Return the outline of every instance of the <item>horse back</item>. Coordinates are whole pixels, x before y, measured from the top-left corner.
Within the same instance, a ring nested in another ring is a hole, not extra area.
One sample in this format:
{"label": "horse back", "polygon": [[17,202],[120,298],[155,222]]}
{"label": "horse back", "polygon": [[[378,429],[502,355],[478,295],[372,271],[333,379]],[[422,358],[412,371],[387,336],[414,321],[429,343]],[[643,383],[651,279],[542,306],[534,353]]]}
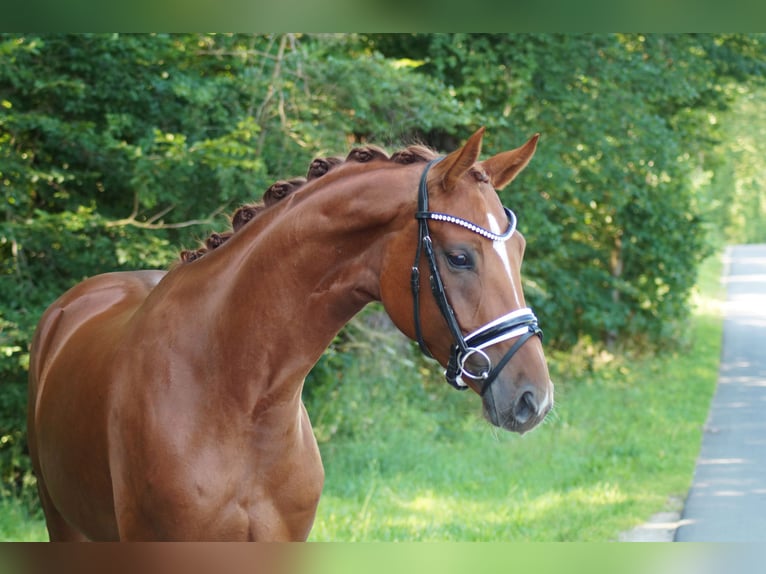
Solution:
{"label": "horse back", "polygon": [[134,271],[109,273],[93,276],[72,287],[49,306],[42,316],[34,335],[30,352],[30,382],[34,387],[44,382],[47,369],[71,337],[91,321],[102,318],[106,321],[119,317],[128,317],[134,313],[143,302],[151,290],[165,275],[166,271]]}

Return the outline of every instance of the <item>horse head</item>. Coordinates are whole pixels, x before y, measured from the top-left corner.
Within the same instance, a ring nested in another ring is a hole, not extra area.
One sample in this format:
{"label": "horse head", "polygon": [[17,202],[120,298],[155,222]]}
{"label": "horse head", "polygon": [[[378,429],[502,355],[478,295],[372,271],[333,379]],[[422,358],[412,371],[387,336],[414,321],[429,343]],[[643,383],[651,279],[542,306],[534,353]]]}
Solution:
{"label": "horse head", "polygon": [[[523,434],[541,422],[553,404],[553,390],[541,344],[542,332],[532,311],[526,307],[520,272],[526,242],[516,227],[516,215],[503,206],[496,191],[508,185],[528,163],[536,149],[537,135],[520,147],[479,162],[483,132],[482,127],[460,148],[443,158],[430,161],[421,173],[418,208],[406,231],[392,241],[384,259],[381,287],[381,298],[389,314],[400,329],[447,369],[447,380],[457,388],[470,388],[481,396],[485,417],[494,425]],[[405,273],[410,276],[411,293],[401,289]]]}

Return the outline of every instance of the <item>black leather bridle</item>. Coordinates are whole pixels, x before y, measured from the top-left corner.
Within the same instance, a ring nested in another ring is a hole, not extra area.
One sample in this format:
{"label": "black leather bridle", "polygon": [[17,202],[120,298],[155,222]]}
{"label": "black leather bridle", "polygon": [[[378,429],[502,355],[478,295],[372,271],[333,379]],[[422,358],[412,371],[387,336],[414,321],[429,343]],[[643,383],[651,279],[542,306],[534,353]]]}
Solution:
{"label": "black leather bridle", "polygon": [[[418,192],[418,209],[414,217],[418,220],[419,229],[417,249],[411,275],[411,286],[413,295],[415,332],[421,351],[428,357],[433,357],[423,338],[420,316],[420,260],[424,251],[429,265],[431,291],[452,335],[453,341],[445,374],[447,381],[458,390],[464,390],[469,387],[462,380],[463,375],[474,380],[480,385],[480,395],[484,395],[502,370],[526,341],[535,335],[542,338],[542,331],[539,327],[537,319],[531,309],[523,308],[509,313],[464,336],[453,309],[449,303],[437,263],[428,225],[429,220],[446,222],[464,227],[492,241],[507,241],[514,233],[516,226],[516,216],[509,208],[503,207],[509,222],[508,227],[503,234],[496,234],[462,218],[428,210],[427,175],[431,167],[442,158],[429,161],[421,176]],[[495,344],[519,337],[494,368],[490,359],[483,349]],[[478,372],[468,371],[466,363],[471,357],[480,359],[483,364]]]}

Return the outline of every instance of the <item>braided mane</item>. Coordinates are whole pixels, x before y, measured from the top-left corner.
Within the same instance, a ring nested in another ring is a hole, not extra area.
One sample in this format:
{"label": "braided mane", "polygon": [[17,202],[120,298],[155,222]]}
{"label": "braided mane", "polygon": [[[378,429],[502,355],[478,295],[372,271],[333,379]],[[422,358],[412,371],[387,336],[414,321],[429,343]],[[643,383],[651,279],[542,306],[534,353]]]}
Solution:
{"label": "braided mane", "polygon": [[412,145],[389,156],[383,149],[372,145],[355,147],[343,158],[335,156],[314,159],[309,166],[306,176],[276,181],[265,191],[260,201],[240,206],[231,216],[231,230],[212,233],[198,249],[180,251],[180,263],[190,263],[222,245],[234,234],[265,210],[281,201],[299,189],[309,181],[320,178],[332,170],[345,163],[366,163],[375,160],[386,161],[402,165],[429,161],[437,156],[436,152],[427,146],[419,145]]}

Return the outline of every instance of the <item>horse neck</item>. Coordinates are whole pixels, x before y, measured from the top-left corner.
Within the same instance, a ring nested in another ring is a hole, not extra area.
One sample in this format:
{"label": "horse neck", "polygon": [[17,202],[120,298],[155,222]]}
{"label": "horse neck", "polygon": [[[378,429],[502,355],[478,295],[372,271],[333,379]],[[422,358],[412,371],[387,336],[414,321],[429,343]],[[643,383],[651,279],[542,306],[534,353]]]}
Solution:
{"label": "horse neck", "polygon": [[[197,300],[205,303],[193,313],[198,320],[195,328],[210,332],[215,352],[209,354],[230,370],[238,368],[256,384],[273,386],[302,380],[341,328],[368,302],[379,299],[379,272],[385,241],[389,231],[411,220],[415,207],[418,170],[382,168],[364,172],[361,166],[350,166],[349,174],[335,174],[334,178],[295,194],[261,221],[255,220],[220,248],[187,267],[186,283],[208,286]],[[212,282],[206,273],[216,277]]]}

